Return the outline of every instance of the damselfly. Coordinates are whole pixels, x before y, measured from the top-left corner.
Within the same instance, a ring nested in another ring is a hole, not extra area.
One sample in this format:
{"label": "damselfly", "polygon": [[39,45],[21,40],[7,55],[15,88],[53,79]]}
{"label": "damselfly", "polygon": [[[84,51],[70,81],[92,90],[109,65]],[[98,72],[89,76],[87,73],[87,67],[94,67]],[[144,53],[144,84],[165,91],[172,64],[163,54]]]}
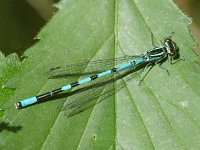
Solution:
{"label": "damselfly", "polygon": [[[155,47],[142,54],[137,56],[135,59],[131,60],[127,63],[125,63],[117,67],[115,67],[111,69],[106,70],[102,72],[83,79],[73,83],[66,85],[62,87],[43,94],[36,96],[17,102],[15,105],[17,109],[26,107],[29,105],[35,104],[35,103],[43,101],[43,100],[54,96],[57,95],[62,92],[71,90],[75,87],[91,82],[94,80],[110,75],[110,74],[131,68],[135,68],[139,66],[145,66],[145,69],[149,67],[151,68],[155,65],[158,64],[162,64],[162,62],[169,58],[170,62],[173,63],[173,59],[178,55],[178,51],[177,47],[175,43],[172,39],[172,35],[169,36],[162,39],[161,41],[162,45],[161,47]],[[129,59],[133,57],[129,56],[126,56],[129,58],[120,58],[112,60],[104,60],[107,65],[111,64],[110,66],[114,65],[115,60],[119,60],[123,61],[125,59]],[[56,70],[62,70],[62,67],[61,67],[50,68],[50,72],[53,72],[53,76],[62,76],[62,74],[55,74]],[[72,72],[76,72],[76,70],[73,70],[73,67],[68,67],[74,71]],[[94,61],[96,62],[91,62],[94,63],[98,63],[98,61]],[[142,77],[141,82],[143,79]],[[84,64],[87,65],[87,63]]]}

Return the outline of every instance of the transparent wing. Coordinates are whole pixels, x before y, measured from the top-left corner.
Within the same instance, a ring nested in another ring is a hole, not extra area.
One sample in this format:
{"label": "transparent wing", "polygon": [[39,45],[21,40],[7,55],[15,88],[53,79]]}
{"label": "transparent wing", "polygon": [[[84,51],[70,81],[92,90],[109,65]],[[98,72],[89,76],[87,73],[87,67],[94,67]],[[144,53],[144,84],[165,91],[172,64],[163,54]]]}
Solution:
{"label": "transparent wing", "polygon": [[108,69],[110,69],[121,64],[126,63],[133,60],[134,59],[141,56],[130,56],[126,55],[126,56],[110,59],[106,59],[91,61],[87,61],[77,64],[71,64],[64,66],[59,66],[51,68],[50,67],[47,73],[47,74],[49,78],[58,78],[74,76],[79,76],[86,75],[95,74],[99,73]]}
{"label": "transparent wing", "polygon": [[[98,83],[99,82],[89,85],[90,86],[80,88],[72,92],[75,92],[70,96],[68,97],[66,103],[63,105],[65,106],[58,107],[63,111],[65,111],[65,115],[68,117],[72,116],[86,110],[91,107],[92,107],[96,104],[102,101],[102,100],[106,100],[106,99],[126,86],[126,83],[128,83],[128,81],[132,79],[132,73],[137,70],[135,69],[131,68],[133,69],[128,69],[119,73],[114,73],[116,74],[105,78]],[[118,81],[117,88],[114,85],[114,84],[117,80],[117,83]],[[123,80],[120,79],[124,78],[123,79]]]}

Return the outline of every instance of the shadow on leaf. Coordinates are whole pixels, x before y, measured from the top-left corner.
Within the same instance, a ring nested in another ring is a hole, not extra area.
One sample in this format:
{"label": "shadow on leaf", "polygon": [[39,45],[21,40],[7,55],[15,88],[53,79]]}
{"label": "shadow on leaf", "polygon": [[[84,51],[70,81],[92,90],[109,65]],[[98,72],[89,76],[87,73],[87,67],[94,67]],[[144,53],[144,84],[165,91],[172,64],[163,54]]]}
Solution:
{"label": "shadow on leaf", "polygon": [[13,126],[9,125],[9,123],[4,122],[0,122],[0,133],[4,130],[10,131],[11,132],[16,133],[23,128],[21,127],[23,126]]}

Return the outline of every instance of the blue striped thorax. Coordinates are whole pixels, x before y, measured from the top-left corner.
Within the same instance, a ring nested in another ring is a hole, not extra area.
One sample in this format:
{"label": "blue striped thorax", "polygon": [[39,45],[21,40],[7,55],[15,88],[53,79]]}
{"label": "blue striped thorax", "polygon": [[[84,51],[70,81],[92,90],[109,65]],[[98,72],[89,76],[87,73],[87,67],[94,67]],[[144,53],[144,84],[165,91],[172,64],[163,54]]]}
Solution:
{"label": "blue striped thorax", "polygon": [[171,41],[173,40],[169,37],[168,36],[165,40],[164,38],[164,45],[169,56],[173,58],[176,57],[177,53],[177,47],[174,41]]}

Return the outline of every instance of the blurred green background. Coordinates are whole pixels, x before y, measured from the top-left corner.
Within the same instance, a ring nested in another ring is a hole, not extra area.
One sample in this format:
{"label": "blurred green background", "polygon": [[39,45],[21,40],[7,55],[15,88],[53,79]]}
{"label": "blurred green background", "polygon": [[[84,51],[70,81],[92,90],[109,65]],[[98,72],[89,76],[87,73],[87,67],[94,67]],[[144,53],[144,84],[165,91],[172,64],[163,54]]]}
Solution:
{"label": "blurred green background", "polygon": [[[174,0],[179,8],[188,16],[192,18],[193,21],[191,25],[189,25],[190,31],[191,29],[192,34],[198,43],[200,43],[200,0]],[[195,48],[196,52],[200,55],[200,48]]]}
{"label": "blurred green background", "polygon": [[[57,10],[54,6],[52,5],[60,0],[0,0],[0,49],[6,56],[12,53],[18,53],[20,57],[26,49],[34,44],[37,41],[34,38],[40,30],[47,22],[53,15]],[[193,18],[193,23],[189,26],[195,39],[200,43],[200,0],[174,0],[179,8],[188,16]],[[195,49],[199,53],[200,55],[200,49]]]}
{"label": "blurred green background", "polygon": [[37,41],[34,38],[40,30],[52,16],[55,11],[56,13],[56,8],[51,6],[59,0],[0,0],[0,51],[2,51],[6,56],[10,54],[15,52],[19,54],[21,56],[26,49],[34,44]]}

